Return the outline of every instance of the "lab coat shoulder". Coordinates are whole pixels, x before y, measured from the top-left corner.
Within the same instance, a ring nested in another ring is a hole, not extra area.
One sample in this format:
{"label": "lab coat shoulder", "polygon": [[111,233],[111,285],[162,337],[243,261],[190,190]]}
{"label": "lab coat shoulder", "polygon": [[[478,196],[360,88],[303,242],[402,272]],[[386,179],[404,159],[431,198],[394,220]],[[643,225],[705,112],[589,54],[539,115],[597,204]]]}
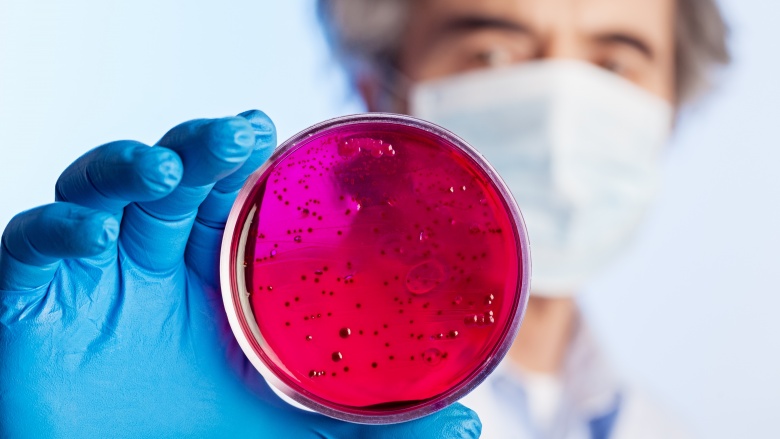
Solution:
{"label": "lab coat shoulder", "polygon": [[622,400],[621,409],[613,431],[612,439],[696,439],[685,426],[653,400],[650,396],[640,390],[634,389],[625,389]]}

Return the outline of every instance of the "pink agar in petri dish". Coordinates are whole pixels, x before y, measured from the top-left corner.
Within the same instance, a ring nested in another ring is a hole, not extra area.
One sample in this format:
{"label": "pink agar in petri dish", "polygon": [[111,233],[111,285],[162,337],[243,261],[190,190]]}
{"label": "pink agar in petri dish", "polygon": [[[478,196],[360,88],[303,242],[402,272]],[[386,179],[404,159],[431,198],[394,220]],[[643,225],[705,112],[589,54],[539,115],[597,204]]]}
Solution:
{"label": "pink agar in petri dish", "polygon": [[336,418],[363,423],[393,423],[421,417],[458,400],[480,383],[505,355],[518,330],[528,298],[530,268],[527,237],[521,214],[507,189],[487,162],[462,140],[438,126],[406,116],[374,113],[339,118],[311,127],[280,146],[268,162],[248,179],[231,213],[224,240],[222,260],[223,297],[231,326],[244,352],[276,391],[305,407]]}

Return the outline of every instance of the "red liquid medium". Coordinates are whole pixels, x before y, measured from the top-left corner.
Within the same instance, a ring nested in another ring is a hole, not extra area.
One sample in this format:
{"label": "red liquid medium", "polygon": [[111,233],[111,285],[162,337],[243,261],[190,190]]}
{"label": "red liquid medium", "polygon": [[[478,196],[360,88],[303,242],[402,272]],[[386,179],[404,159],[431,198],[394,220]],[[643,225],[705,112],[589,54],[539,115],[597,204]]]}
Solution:
{"label": "red liquid medium", "polygon": [[468,382],[501,344],[520,304],[521,266],[517,228],[498,189],[468,155],[436,136],[419,128],[382,122],[366,122],[330,129],[306,139],[281,160],[267,168],[256,185],[239,220],[248,227],[244,264],[246,288],[260,334],[255,349],[269,368],[289,386],[330,407],[376,411],[418,406]]}

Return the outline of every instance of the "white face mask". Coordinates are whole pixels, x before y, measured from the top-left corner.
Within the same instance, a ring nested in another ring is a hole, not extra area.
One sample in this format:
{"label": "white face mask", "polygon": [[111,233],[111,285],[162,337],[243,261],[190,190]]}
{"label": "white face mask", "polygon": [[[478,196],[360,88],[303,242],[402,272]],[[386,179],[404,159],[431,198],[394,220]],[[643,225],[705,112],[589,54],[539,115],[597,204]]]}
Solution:
{"label": "white face mask", "polygon": [[416,85],[410,95],[411,114],[449,129],[477,148],[501,175],[518,202],[529,231],[533,272],[532,286],[535,294],[550,297],[571,295],[577,292],[587,280],[617,256],[633,235],[656,191],[660,172],[659,154],[670,133],[673,111],[671,105],[614,74],[581,61],[553,60],[474,72]]}

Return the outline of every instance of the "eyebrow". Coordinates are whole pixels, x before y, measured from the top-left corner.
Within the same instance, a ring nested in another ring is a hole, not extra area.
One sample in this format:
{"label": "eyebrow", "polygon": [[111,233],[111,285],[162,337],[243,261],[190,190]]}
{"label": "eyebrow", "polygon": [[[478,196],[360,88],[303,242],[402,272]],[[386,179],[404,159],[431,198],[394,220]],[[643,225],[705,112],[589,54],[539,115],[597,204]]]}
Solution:
{"label": "eyebrow", "polygon": [[439,27],[440,33],[446,34],[459,33],[478,30],[501,30],[525,34],[532,34],[530,28],[524,24],[498,17],[488,16],[456,16],[446,20]]}
{"label": "eyebrow", "polygon": [[655,54],[652,48],[641,38],[626,33],[616,32],[615,33],[611,33],[600,35],[595,38],[600,43],[623,45],[626,46],[631,47],[638,51],[651,60],[655,58]]}

